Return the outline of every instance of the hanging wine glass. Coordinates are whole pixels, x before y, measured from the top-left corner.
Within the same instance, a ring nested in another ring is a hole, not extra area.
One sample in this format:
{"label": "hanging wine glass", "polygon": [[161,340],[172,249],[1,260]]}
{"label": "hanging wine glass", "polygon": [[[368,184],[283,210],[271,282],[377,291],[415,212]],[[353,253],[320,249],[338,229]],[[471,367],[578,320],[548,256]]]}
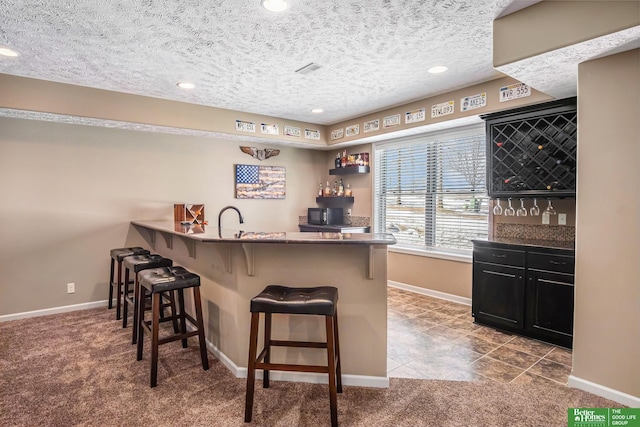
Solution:
{"label": "hanging wine glass", "polygon": [[515,210],[512,206],[512,199],[510,198],[508,198],[508,207],[504,210],[505,216],[514,216],[515,214]]}
{"label": "hanging wine glass", "polygon": [[544,212],[545,214],[550,215],[556,215],[556,212],[552,204],[550,197],[548,200],[548,205]]}
{"label": "hanging wine glass", "polygon": [[503,209],[501,205],[500,204],[500,200],[499,198],[496,200],[496,204],[493,209],[493,214],[497,216],[498,216],[502,215],[503,211]]}
{"label": "hanging wine glass", "polygon": [[527,210],[524,205],[524,199],[520,197],[520,201],[521,205],[518,209],[516,213],[517,216],[527,216]]}
{"label": "hanging wine glass", "polygon": [[533,205],[530,209],[530,214],[533,216],[539,216],[540,214],[540,209],[537,204],[537,200],[535,197],[533,200]]}

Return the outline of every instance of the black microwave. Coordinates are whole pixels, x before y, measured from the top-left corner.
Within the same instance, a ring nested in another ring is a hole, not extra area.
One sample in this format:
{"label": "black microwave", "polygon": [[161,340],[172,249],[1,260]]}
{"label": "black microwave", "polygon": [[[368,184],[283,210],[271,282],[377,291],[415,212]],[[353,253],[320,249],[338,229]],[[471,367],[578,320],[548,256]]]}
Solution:
{"label": "black microwave", "polygon": [[308,223],[314,225],[338,225],[343,224],[343,208],[308,208]]}

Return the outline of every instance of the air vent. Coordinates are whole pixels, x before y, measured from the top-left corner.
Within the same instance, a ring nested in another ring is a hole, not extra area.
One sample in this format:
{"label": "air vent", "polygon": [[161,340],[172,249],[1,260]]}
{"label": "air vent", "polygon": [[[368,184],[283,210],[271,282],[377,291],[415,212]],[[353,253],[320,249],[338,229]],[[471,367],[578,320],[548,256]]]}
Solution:
{"label": "air vent", "polygon": [[305,75],[317,70],[317,69],[321,68],[321,66],[317,64],[313,63],[310,63],[295,71],[297,73]]}

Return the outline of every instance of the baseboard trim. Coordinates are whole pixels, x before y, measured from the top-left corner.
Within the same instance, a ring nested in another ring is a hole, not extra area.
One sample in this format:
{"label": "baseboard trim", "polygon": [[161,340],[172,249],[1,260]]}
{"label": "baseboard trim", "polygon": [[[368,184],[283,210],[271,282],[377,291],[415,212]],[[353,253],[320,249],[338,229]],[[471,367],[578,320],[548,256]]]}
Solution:
{"label": "baseboard trim", "polygon": [[615,401],[629,407],[636,408],[640,408],[640,397],[630,395],[626,393],[583,379],[570,375],[568,379],[567,386],[586,391],[604,398]]}
{"label": "baseboard trim", "polygon": [[459,303],[466,305],[471,306],[471,299],[464,297],[424,288],[399,282],[388,280],[388,286],[410,291],[424,295],[433,297],[454,302]]}
{"label": "baseboard trim", "polygon": [[[326,374],[274,371],[270,372],[270,380],[278,381],[301,382],[319,384],[328,384],[328,378]],[[389,388],[389,377],[379,377],[359,375],[348,375],[342,374],[342,384],[348,386],[354,386],[378,388]],[[208,340],[206,340],[208,350],[237,378],[247,378],[247,368],[238,366],[214,345]],[[262,379],[262,370],[256,370],[256,379]]]}
{"label": "baseboard trim", "polygon": [[45,309],[0,316],[0,322],[3,322],[28,318],[62,313],[80,310],[102,307],[106,307],[108,304],[108,300],[103,300],[101,301],[97,301],[72,305],[51,308]]}

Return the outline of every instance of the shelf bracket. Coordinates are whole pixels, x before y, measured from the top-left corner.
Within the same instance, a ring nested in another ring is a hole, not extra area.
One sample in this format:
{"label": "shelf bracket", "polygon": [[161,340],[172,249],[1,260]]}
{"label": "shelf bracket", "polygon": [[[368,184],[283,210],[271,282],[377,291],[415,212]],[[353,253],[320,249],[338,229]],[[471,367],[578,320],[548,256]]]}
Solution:
{"label": "shelf bracket", "polygon": [[249,243],[243,243],[242,246],[245,256],[247,264],[247,275],[252,277],[255,276],[254,253],[254,245]]}
{"label": "shelf bracket", "polygon": [[167,249],[173,249],[172,238],[172,234],[160,231],[158,231],[165,241]]}
{"label": "shelf bracket", "polygon": [[226,243],[222,243],[214,245],[218,252],[220,256],[223,263],[225,272],[231,274],[232,272],[232,248],[231,244]]}
{"label": "shelf bracket", "polygon": [[[192,239],[185,237],[179,236],[182,241],[185,245],[187,249],[190,258],[196,259],[196,241]],[[169,246],[166,247],[170,248]]]}
{"label": "shelf bracket", "polygon": [[155,230],[150,229],[145,227],[134,225],[134,226],[138,231],[143,238],[148,243],[151,248],[155,250],[155,245],[156,241],[155,234]]}
{"label": "shelf bracket", "polygon": [[374,245],[369,245],[368,252],[367,274],[367,279],[372,280],[374,279],[374,272],[375,268],[374,261]]}

